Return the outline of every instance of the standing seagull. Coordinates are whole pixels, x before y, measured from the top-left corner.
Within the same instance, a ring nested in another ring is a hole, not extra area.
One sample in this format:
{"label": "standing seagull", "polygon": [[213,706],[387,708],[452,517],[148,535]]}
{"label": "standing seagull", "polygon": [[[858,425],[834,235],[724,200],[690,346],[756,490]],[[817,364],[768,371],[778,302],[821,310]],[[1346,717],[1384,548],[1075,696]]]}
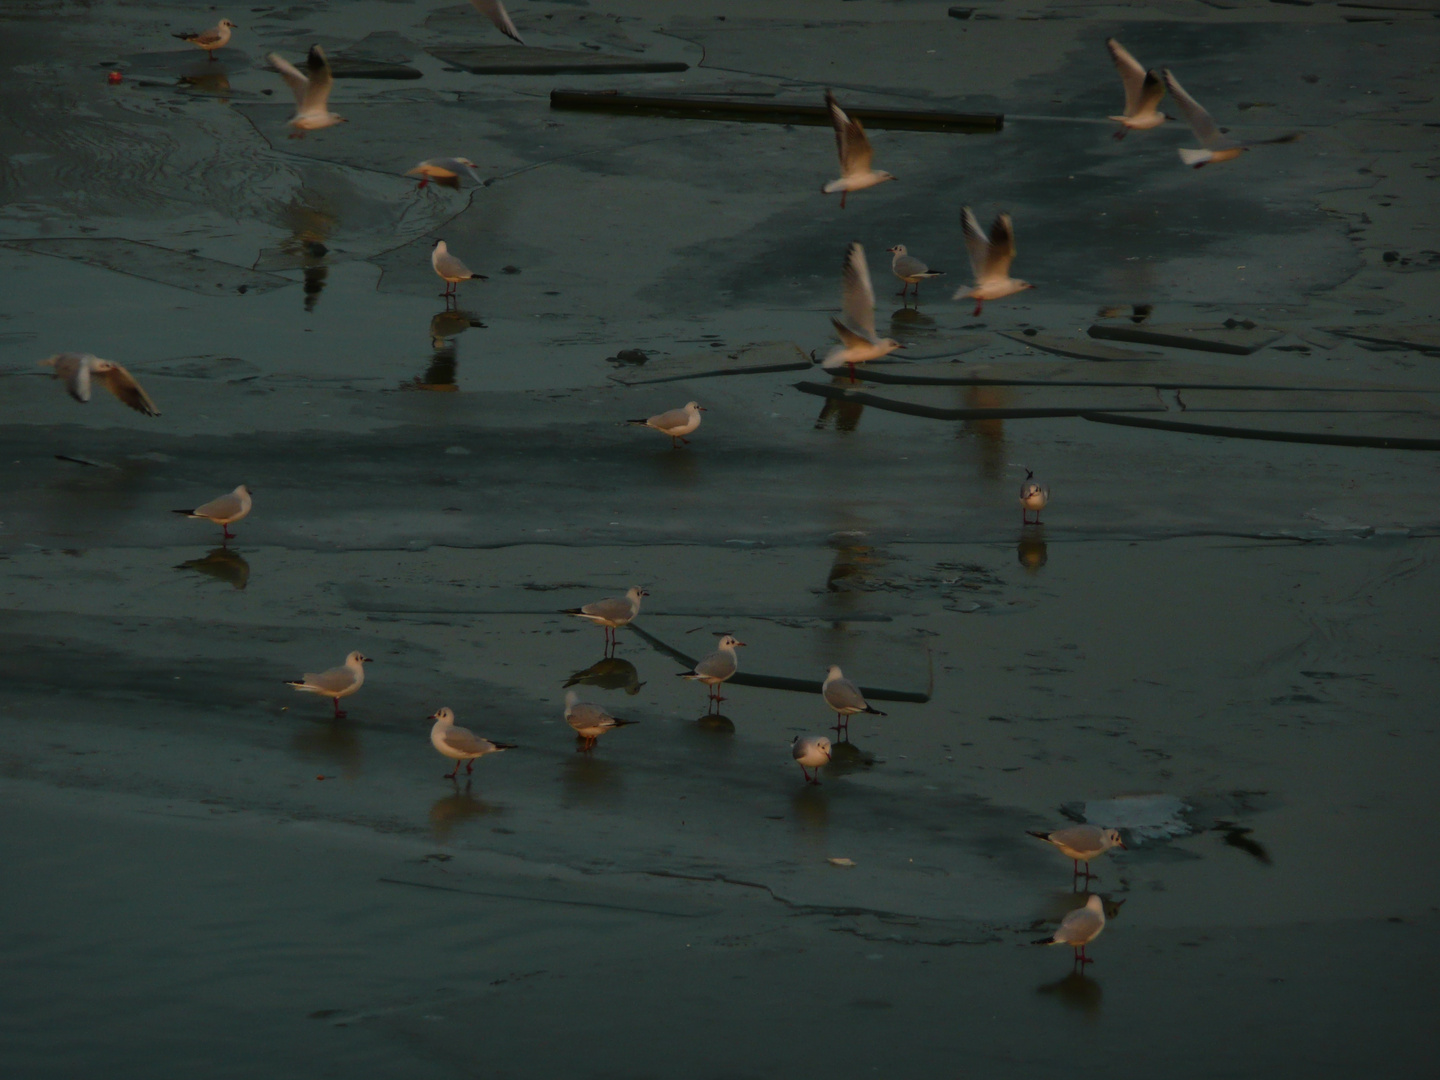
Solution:
{"label": "standing seagull", "polygon": [[876,332],[874,311],[875,297],[863,246],[858,243],[850,243],[842,269],[842,318],[831,320],[841,343],[828,354],[821,366],[826,370],[835,370],[848,365],[851,382],[855,381],[857,364],[880,358],[904,346],[892,338],[881,339]]}
{"label": "standing seagull", "polygon": [[669,410],[645,419],[638,419],[627,421],[628,425],[652,428],[672,438],[672,450],[690,442],[684,437],[698,429],[702,420],[700,414],[706,410],[695,401],[690,401],[683,408]]}
{"label": "standing seagull", "polygon": [[471,0],[472,5],[482,14],[489,18],[496,27],[508,37],[523,45],[524,43],[501,0]]}
{"label": "standing seagull", "polygon": [[1105,42],[1125,88],[1125,107],[1122,115],[1107,117],[1122,126],[1112,135],[1117,140],[1123,139],[1130,130],[1147,130],[1160,126],[1170,118],[1156,108],[1165,92],[1164,84],[1154,70],[1145,70],[1115,38],[1108,38]]}
{"label": "standing seagull", "polygon": [[1299,137],[1299,133],[1291,133],[1277,138],[1242,142],[1226,138],[1206,110],[1187,93],[1168,69],[1162,69],[1161,73],[1166,87],[1177,102],[1204,149],[1179,148],[1178,153],[1183,163],[1197,169],[1209,164],[1230,160],[1258,145],[1294,142]]}
{"label": "standing seagull", "polygon": [[40,365],[54,367],[54,377],[65,381],[67,391],[75,400],[88,404],[91,394],[92,381],[99,380],[121,401],[133,409],[151,417],[159,416],[160,412],[148,395],[123,365],[102,359],[91,354],[61,353],[40,361]]}
{"label": "standing seagull", "polygon": [[[801,767],[807,783],[817,785],[821,784],[818,775],[820,767],[829,762],[832,756],[830,740],[823,736],[796,736],[792,741],[792,757]],[[809,774],[812,767],[815,771],[815,777]]]}
{"label": "standing seagull", "polygon": [[456,286],[459,281],[472,279],[487,280],[485,275],[475,274],[457,257],[450,253],[444,240],[440,239],[433,250],[431,259],[434,270],[447,284],[445,292],[440,295],[452,298],[456,296]]}
{"label": "standing seagull", "polygon": [[192,518],[208,520],[222,526],[224,541],[234,537],[227,526],[246,517],[252,510],[252,496],[246,484],[241,484],[230,493],[216,498],[192,509],[172,511]]}
{"label": "standing seagull", "polygon": [[448,779],[456,779],[461,763],[465,762],[467,775],[473,774],[473,761],[488,754],[515,748],[515,744],[498,743],[477,736],[468,730],[454,725],[454,713],[449,707],[442,707],[428,718],[434,722],[431,733],[431,743],[440,753],[456,762],[454,769],[444,776]]}
{"label": "standing seagull", "polygon": [[897,245],[886,250],[892,254],[892,274],[904,283],[900,295],[903,299],[913,284],[916,298],[918,304],[918,285],[920,281],[944,275],[944,271],[931,269],[923,262],[909,255],[905,245]]}
{"label": "standing seagull", "polygon": [[215,60],[214,51],[225,46],[231,38],[231,31],[239,27],[228,19],[221,19],[217,25],[207,30],[172,34],[173,37],[189,42],[206,51],[208,60]]}
{"label": "standing seagull", "polygon": [[638,615],[643,597],[650,595],[642,586],[634,586],[628,590],[625,596],[606,598],[577,608],[565,609],[562,613],[586,619],[604,628],[608,655],[609,649],[615,642],[615,630],[628,624]]}
{"label": "standing seagull", "polygon": [[858,713],[864,713],[882,716],[888,715],[869,705],[856,684],[845,677],[838,665],[830,665],[822,689],[823,698],[837,716],[837,724],[835,728],[838,734],[842,729],[848,731],[849,716]]}
{"label": "standing seagull", "polygon": [[1030,524],[1028,515],[1032,512],[1036,515],[1033,524],[1040,524],[1040,514],[1047,504],[1049,493],[1048,487],[1033,482],[1033,471],[1026,468],[1026,478],[1020,489],[1020,499],[1022,506],[1022,524]]}
{"label": "standing seagull", "polygon": [[301,138],[306,131],[320,130],[344,122],[345,118],[329,111],[328,100],[333,84],[332,72],[322,48],[313,44],[307,55],[307,73],[302,73],[277,53],[268,54],[267,61],[280,73],[291,90],[296,102],[296,113],[287,123],[296,130],[291,134],[291,138]]}
{"label": "standing seagull", "polygon": [[840,205],[843,210],[849,192],[862,190],[896,178],[887,172],[872,169],[873,150],[860,122],[852,119],[841,109],[832,92],[826,89],[826,102],[836,139],[841,175],[839,179],[828,182],[821,189],[823,193],[828,194],[838,191],[842,193]]}
{"label": "standing seagull", "polygon": [[565,720],[583,740],[581,751],[588,751],[593,749],[599,736],[615,728],[638,722],[613,717],[599,706],[591,703],[581,702],[576,691],[570,690],[566,694]]}
{"label": "standing seagull", "polygon": [[1106,924],[1102,898],[1091,893],[1084,907],[1078,908],[1067,913],[1052,937],[1033,941],[1037,945],[1052,945],[1057,944],[1070,945],[1075,951],[1075,964],[1083,970],[1084,965],[1093,961],[1085,955],[1085,946],[1099,936]]}
{"label": "standing seagull", "polygon": [[478,167],[466,157],[428,159],[407,171],[405,175],[421,177],[417,191],[422,190],[431,182],[458,190],[460,186],[460,173],[466,171],[477,183],[484,184],[481,178],[474,170]]}
{"label": "standing seagull", "polygon": [[1003,298],[1034,287],[1031,283],[1010,277],[1010,267],[1016,254],[1013,226],[1010,216],[1002,212],[994,221],[987,239],[969,206],[962,208],[962,227],[976,285],[968,289],[961,287],[952,299],[972,298],[977,301],[973,316],[981,315],[984,301]]}
{"label": "standing seagull", "polygon": [[1073,861],[1073,876],[1078,878],[1082,874],[1081,863],[1085,864],[1083,872],[1087,880],[1095,877],[1088,868],[1089,861],[1114,847],[1125,848],[1119,832],[1114,828],[1105,829],[1092,825],[1078,825],[1047,833],[1028,830],[1028,834],[1052,844]]}
{"label": "standing seagull", "polygon": [[735,652],[736,647],[745,647],[745,643],[728,634],[719,638],[716,651],[699,662],[691,672],[678,674],[681,678],[702,682],[708,686],[711,704],[718,709],[718,704],[726,699],[718,693],[720,686],[735,675],[738,669],[738,662]]}
{"label": "standing seagull", "polygon": [[347,715],[339,708],[338,699],[354,694],[364,683],[364,664],[371,661],[358,651],[353,651],[347,655],[344,665],[321,673],[307,673],[299,680],[288,680],[287,684],[302,692],[307,692],[331,698],[334,706],[334,717],[339,720]]}

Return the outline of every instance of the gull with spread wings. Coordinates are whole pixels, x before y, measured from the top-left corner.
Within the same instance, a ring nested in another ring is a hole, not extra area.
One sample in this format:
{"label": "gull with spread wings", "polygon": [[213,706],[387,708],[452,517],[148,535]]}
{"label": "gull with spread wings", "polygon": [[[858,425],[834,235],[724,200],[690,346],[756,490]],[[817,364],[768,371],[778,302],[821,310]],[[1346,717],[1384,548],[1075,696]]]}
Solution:
{"label": "gull with spread wings", "polygon": [[825,184],[821,189],[826,195],[838,191],[842,194],[840,205],[843,210],[849,192],[862,190],[897,178],[887,172],[872,168],[873,150],[860,122],[849,117],[840,107],[832,92],[826,89],[826,102],[832,124],[834,128],[842,177]]}
{"label": "gull with spread wings", "polygon": [[1010,267],[1016,255],[1013,227],[1010,215],[1001,213],[994,219],[988,238],[968,205],[962,208],[962,227],[976,285],[969,288],[963,287],[954,294],[953,300],[968,298],[976,300],[973,316],[981,315],[984,301],[1000,299],[1036,286],[1010,276]]}
{"label": "gull with spread wings", "polygon": [[55,354],[39,363],[54,368],[54,377],[65,381],[67,391],[76,400],[82,403],[90,402],[92,382],[99,381],[124,404],[148,416],[159,416],[160,412],[148,395],[123,365],[88,354],[66,353]]}
{"label": "gull with spread wings", "polygon": [[863,246],[852,242],[848,248],[842,272],[842,317],[831,319],[841,344],[830,351],[822,363],[824,370],[836,370],[848,365],[851,381],[855,381],[856,365],[882,357],[904,346],[892,338],[880,338],[875,329],[875,297]]}
{"label": "gull with spread wings", "polygon": [[524,44],[515,25],[501,0],[470,0],[471,4],[482,14],[486,16],[502,33],[519,43]]}
{"label": "gull with spread wings", "polygon": [[1167,88],[1180,107],[1196,136],[1202,144],[1203,149],[1179,148],[1178,153],[1184,164],[1197,169],[1209,164],[1230,160],[1258,145],[1293,142],[1300,137],[1299,132],[1264,140],[1240,141],[1227,138],[1207,111],[1186,92],[1168,69],[1162,69],[1161,75]]}
{"label": "gull with spread wings", "polygon": [[305,132],[323,129],[345,121],[345,118],[329,111],[328,100],[333,84],[332,72],[322,47],[313,44],[307,56],[305,73],[301,72],[277,53],[268,54],[267,60],[281,74],[293,93],[296,103],[296,112],[287,123],[294,129],[291,138],[301,138]]}
{"label": "gull with spread wings", "polygon": [[1146,69],[1113,37],[1107,39],[1105,43],[1124,86],[1125,96],[1125,107],[1122,115],[1107,117],[1121,125],[1113,137],[1118,140],[1123,139],[1130,130],[1148,130],[1160,126],[1170,118],[1156,107],[1165,93],[1165,86],[1155,71]]}

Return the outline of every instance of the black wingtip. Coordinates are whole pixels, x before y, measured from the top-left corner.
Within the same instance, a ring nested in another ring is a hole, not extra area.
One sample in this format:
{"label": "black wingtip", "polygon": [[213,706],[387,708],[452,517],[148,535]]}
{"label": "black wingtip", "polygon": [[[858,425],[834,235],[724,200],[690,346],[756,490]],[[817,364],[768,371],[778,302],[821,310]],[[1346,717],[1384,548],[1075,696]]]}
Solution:
{"label": "black wingtip", "polygon": [[188,516],[193,515],[194,511],[192,508],[188,510],[173,510],[172,513]]}
{"label": "black wingtip", "polygon": [[512,744],[498,743],[499,742],[492,744],[496,747],[497,751],[503,751],[518,748],[518,744]]}
{"label": "black wingtip", "polygon": [[1030,830],[1026,830],[1026,834],[1049,842],[1049,838],[1047,834],[1042,832]]}
{"label": "black wingtip", "polygon": [[866,712],[867,714],[881,716],[886,716],[889,715],[879,710],[867,705]]}

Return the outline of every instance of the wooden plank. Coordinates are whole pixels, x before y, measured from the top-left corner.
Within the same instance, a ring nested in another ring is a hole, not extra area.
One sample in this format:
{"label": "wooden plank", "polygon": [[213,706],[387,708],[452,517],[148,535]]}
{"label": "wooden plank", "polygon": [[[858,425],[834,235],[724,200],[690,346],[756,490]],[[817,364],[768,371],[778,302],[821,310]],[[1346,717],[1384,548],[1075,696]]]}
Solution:
{"label": "wooden plank", "polygon": [[[674,95],[643,95],[623,94],[613,90],[595,91],[559,89],[551,91],[550,108],[680,118],[823,126],[830,126],[828,111],[825,106],[771,101],[742,101]],[[845,110],[850,116],[862,120],[868,128],[966,133],[993,133],[1003,129],[1003,115],[962,113],[958,112],[855,107],[845,104]]]}
{"label": "wooden plank", "polygon": [[1141,326],[1110,324],[1094,324],[1088,330],[1089,337],[1157,345],[1167,347],[1241,355],[1249,355],[1283,336],[1283,331],[1259,327],[1226,326],[1222,324],[1178,324]]}
{"label": "wooden plank", "polygon": [[878,409],[948,421],[990,419],[1018,419],[1075,417],[1090,412],[1166,412],[1166,406],[1151,387],[1011,387],[969,388],[962,394],[938,392],[938,388],[926,387],[895,388],[878,391],[853,388],[844,384],[795,383],[801,392],[854,404],[870,405]]}
{"label": "wooden plank", "polygon": [[549,75],[562,74],[611,74],[676,72],[688,70],[689,64],[678,61],[650,61],[589,52],[503,45],[448,45],[426,49],[431,55],[447,63],[475,74]]}
{"label": "wooden plank", "polygon": [[644,364],[624,368],[611,374],[611,380],[630,386],[699,378],[805,370],[812,366],[812,361],[794,342],[766,342],[730,351],[720,349],[686,354],[678,357],[650,359]]}
{"label": "wooden plank", "polygon": [[1001,331],[1000,336],[1051,354],[1078,359],[1107,362],[1133,360],[1165,360],[1165,354],[1151,351],[1144,352],[1101,345],[1079,338],[1062,337],[1034,332],[1017,333]]}

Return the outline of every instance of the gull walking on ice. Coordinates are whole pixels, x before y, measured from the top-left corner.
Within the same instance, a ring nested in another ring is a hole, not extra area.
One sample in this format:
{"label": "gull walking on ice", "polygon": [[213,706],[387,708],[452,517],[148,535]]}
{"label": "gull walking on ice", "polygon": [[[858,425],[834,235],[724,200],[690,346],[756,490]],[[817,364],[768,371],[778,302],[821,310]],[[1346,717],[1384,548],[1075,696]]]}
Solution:
{"label": "gull walking on ice", "polygon": [[1123,139],[1130,130],[1148,130],[1160,126],[1170,118],[1156,108],[1165,93],[1164,83],[1155,71],[1144,69],[1126,49],[1114,38],[1107,38],[1106,45],[1124,86],[1125,106],[1123,115],[1107,117],[1121,125],[1113,136],[1116,140]]}
{"label": "gull walking on ice", "polygon": [[711,706],[716,709],[725,698],[719,692],[720,686],[736,674],[739,664],[734,650],[747,644],[726,633],[718,639],[716,651],[699,662],[690,673],[678,673],[681,678],[705,683],[709,689]]}
{"label": "gull walking on ice", "polygon": [[192,509],[172,511],[192,518],[208,520],[222,526],[224,541],[234,537],[228,526],[246,517],[252,510],[252,498],[251,493],[245,484],[241,484],[228,494],[220,496]]}
{"label": "gull walking on ice", "polygon": [[667,411],[647,418],[626,421],[629,425],[652,428],[672,438],[672,449],[690,443],[686,436],[698,429],[702,420],[700,414],[706,410],[695,401],[691,401],[681,408]]}
{"label": "gull walking on ice", "polygon": [[1092,893],[1084,906],[1067,913],[1052,937],[1035,940],[1035,945],[1070,945],[1075,951],[1075,964],[1083,970],[1084,965],[1093,962],[1085,953],[1085,946],[1099,936],[1106,924],[1102,898]]}
{"label": "gull walking on ice", "polygon": [[304,132],[319,130],[344,122],[345,118],[329,111],[328,100],[333,84],[332,72],[323,50],[319,45],[312,45],[307,56],[305,73],[301,72],[277,53],[268,54],[267,61],[280,73],[291,90],[296,102],[296,113],[287,123],[294,129],[291,138],[303,137]]}
{"label": "gull walking on ice", "polygon": [[607,655],[616,642],[615,630],[628,624],[638,615],[643,597],[650,595],[642,586],[634,586],[628,590],[625,596],[606,598],[577,608],[565,609],[562,613],[582,618],[599,625],[604,629],[607,649]]}
{"label": "gull walking on ice", "polygon": [[299,680],[287,680],[286,684],[300,691],[331,698],[334,706],[334,715],[336,719],[344,718],[346,714],[339,708],[339,699],[354,694],[364,684],[364,664],[372,661],[357,651],[352,651],[346,658],[342,666],[319,673],[307,673]]}
{"label": "gull walking on ice", "polygon": [[1073,876],[1078,877],[1082,874],[1081,863],[1085,864],[1082,872],[1087,880],[1098,877],[1089,871],[1089,861],[1114,847],[1125,848],[1119,832],[1112,828],[1103,829],[1093,825],[1078,825],[1047,833],[1027,830],[1030,835],[1052,844],[1073,861]]}
{"label": "gull walking on ice", "polygon": [[515,748],[515,744],[499,743],[477,736],[467,729],[454,726],[454,712],[449,707],[443,707],[428,718],[434,721],[431,732],[431,744],[443,755],[455,761],[455,768],[443,777],[452,780],[456,779],[461,763],[465,763],[467,775],[473,774],[473,761],[488,754]]}
{"label": "gull walking on ice", "polygon": [[[796,736],[792,741],[792,757],[801,767],[807,783],[819,785],[819,768],[831,761],[831,744],[828,737],[820,736]],[[815,776],[811,776],[809,769],[815,769]]]}
{"label": "gull walking on ice", "polygon": [[124,366],[114,362],[101,359],[91,354],[61,353],[40,361],[40,365],[54,367],[54,377],[65,380],[67,392],[80,403],[89,403],[93,381],[100,380],[122,403],[152,418],[161,414],[148,395]]}
{"label": "gull walking on ice", "polygon": [[1033,512],[1035,516],[1033,524],[1040,524],[1040,513],[1048,503],[1049,491],[1048,487],[1033,482],[1033,471],[1026,468],[1026,478],[1020,489],[1020,499],[1022,506],[1022,524],[1031,524],[1029,514]]}
{"label": "gull walking on ice", "polygon": [[215,60],[214,51],[225,46],[230,41],[232,29],[240,28],[228,19],[221,19],[217,25],[207,30],[179,33],[172,33],[173,37],[189,42],[206,51],[208,60]]}
{"label": "gull walking on ice", "polygon": [[988,300],[997,300],[1034,287],[1031,283],[1010,277],[1010,267],[1016,255],[1013,227],[1010,215],[1001,213],[994,219],[988,239],[971,209],[967,206],[962,209],[962,228],[976,285],[968,289],[962,288],[955,293],[953,299],[971,298],[977,300],[973,315],[978,317],[982,313],[983,303]]}
{"label": "gull walking on ice", "polygon": [[826,102],[836,139],[841,175],[839,179],[828,182],[821,189],[823,193],[828,194],[838,191],[842,194],[840,205],[843,210],[849,192],[862,190],[896,178],[886,171],[872,169],[873,150],[860,122],[851,118],[841,109],[832,92],[826,89]]}
{"label": "gull walking on ice", "polygon": [[405,175],[421,177],[417,191],[423,190],[431,182],[458,190],[460,186],[460,174],[465,171],[478,183],[483,184],[483,181],[476,171],[477,166],[466,157],[428,159],[407,171]]}
{"label": "gull walking on ice", "polygon": [[451,299],[457,297],[456,288],[458,282],[472,279],[487,280],[485,275],[475,274],[457,257],[450,253],[444,240],[440,239],[433,250],[431,260],[434,271],[447,283],[445,292],[440,295]]}
{"label": "gull walking on ice", "polygon": [[1227,138],[1218,127],[1208,112],[1186,92],[1168,69],[1162,69],[1161,73],[1166,87],[1181,109],[1204,149],[1180,148],[1178,153],[1183,163],[1197,169],[1209,164],[1230,160],[1258,145],[1294,142],[1299,137],[1299,133],[1291,133],[1277,138],[1242,142]]}
{"label": "gull walking on ice", "polygon": [[915,298],[918,304],[918,286],[920,281],[944,275],[944,271],[931,269],[920,260],[909,255],[905,245],[897,245],[886,250],[892,254],[892,272],[903,284],[902,291],[899,295],[904,298],[913,285]]}
{"label": "gull walking on ice", "polygon": [[851,382],[856,381],[856,365],[882,357],[905,346],[891,338],[881,339],[876,332],[874,315],[875,297],[863,246],[858,243],[850,243],[842,269],[842,317],[830,319],[841,344],[831,350],[822,363],[823,370],[834,370],[848,366]]}
{"label": "gull walking on ice", "polygon": [[588,752],[593,749],[599,736],[613,729],[639,722],[613,717],[598,705],[580,701],[577,691],[571,690],[566,694],[565,720],[583,740],[580,750]]}
{"label": "gull walking on ice", "polygon": [[822,695],[826,703],[837,714],[837,724],[834,729],[839,733],[842,729],[848,732],[849,716],[859,713],[883,716],[888,715],[869,705],[856,684],[845,677],[838,665],[830,665],[822,689]]}
{"label": "gull walking on ice", "polygon": [[471,0],[472,5],[482,14],[486,16],[502,33],[519,43],[524,44],[514,23],[500,0]]}

